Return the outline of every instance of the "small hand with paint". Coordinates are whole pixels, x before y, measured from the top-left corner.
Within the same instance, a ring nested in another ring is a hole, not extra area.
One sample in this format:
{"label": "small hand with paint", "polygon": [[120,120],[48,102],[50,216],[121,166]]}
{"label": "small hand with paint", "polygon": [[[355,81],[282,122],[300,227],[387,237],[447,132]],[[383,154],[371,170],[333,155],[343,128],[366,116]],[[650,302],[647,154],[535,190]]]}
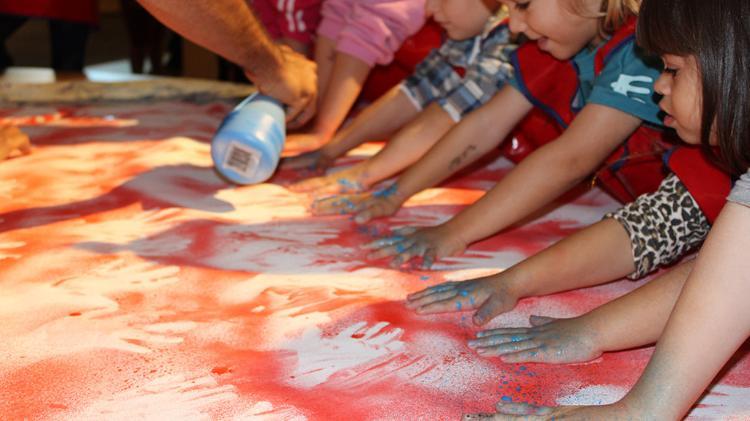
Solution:
{"label": "small hand with paint", "polygon": [[603,352],[597,345],[595,329],[588,325],[584,317],[565,319],[558,319],[531,315],[530,320],[532,327],[528,328],[504,328],[481,331],[477,333],[477,339],[470,340],[468,346],[484,356],[501,356],[503,362],[509,363],[530,362],[553,363],[573,363],[590,361],[600,356]]}
{"label": "small hand with paint", "polygon": [[392,215],[399,209],[404,200],[396,191],[396,185],[394,184],[387,188],[370,193],[366,193],[351,195],[336,196],[320,199],[315,201],[312,206],[313,213],[317,215],[344,214],[357,213],[353,220],[357,223],[364,223],[374,218]]}
{"label": "small hand with paint", "polygon": [[636,414],[626,408],[622,401],[608,405],[586,406],[567,406],[553,407],[532,405],[527,403],[501,401],[496,404],[496,414],[465,414],[462,419],[466,421],[491,420],[500,421],[542,421],[565,420],[587,420],[644,419],[644,414]]}
{"label": "small hand with paint", "polygon": [[0,125],[0,160],[3,160],[9,157],[17,154],[21,154],[25,155],[31,152],[30,138],[15,126],[7,125]]}
{"label": "small hand with paint", "polygon": [[[360,193],[368,188],[360,181],[362,178],[362,169],[355,166],[333,173],[300,181],[289,186],[289,190],[300,193],[305,192],[310,192],[316,195],[349,194],[354,193]],[[336,214],[341,212],[332,212]]]}
{"label": "small hand with paint", "polygon": [[473,317],[473,322],[477,325],[484,325],[498,315],[514,308],[519,298],[518,294],[512,290],[499,274],[460,282],[451,281],[433,286],[407,296],[407,307],[414,310],[419,314],[427,314],[442,313],[458,311],[477,310]]}
{"label": "small hand with paint", "polygon": [[282,169],[305,170],[315,173],[319,173],[329,168],[333,163],[335,159],[326,155],[324,149],[320,148],[294,156],[283,158],[280,165]]}
{"label": "small hand with paint", "polygon": [[437,259],[460,254],[466,249],[467,243],[459,236],[449,232],[443,224],[438,226],[421,228],[409,227],[393,231],[393,235],[376,240],[363,247],[367,249],[376,250],[367,256],[371,259],[377,259],[389,256],[394,256],[390,266],[398,267],[414,258],[422,257],[422,268],[429,269]]}

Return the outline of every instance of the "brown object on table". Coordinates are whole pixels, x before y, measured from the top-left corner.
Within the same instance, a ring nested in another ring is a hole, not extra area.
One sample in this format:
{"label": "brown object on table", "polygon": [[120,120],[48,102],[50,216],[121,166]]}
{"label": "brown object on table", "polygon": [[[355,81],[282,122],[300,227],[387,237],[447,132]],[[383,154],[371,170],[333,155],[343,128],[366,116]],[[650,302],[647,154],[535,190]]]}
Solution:
{"label": "brown object on table", "polygon": [[87,104],[105,102],[139,102],[157,100],[181,100],[200,103],[224,99],[232,100],[250,95],[256,90],[252,85],[196,79],[163,77],[151,80],[111,83],[101,83],[85,81],[74,81],[40,84],[0,83],[0,104],[7,105],[66,103]]}

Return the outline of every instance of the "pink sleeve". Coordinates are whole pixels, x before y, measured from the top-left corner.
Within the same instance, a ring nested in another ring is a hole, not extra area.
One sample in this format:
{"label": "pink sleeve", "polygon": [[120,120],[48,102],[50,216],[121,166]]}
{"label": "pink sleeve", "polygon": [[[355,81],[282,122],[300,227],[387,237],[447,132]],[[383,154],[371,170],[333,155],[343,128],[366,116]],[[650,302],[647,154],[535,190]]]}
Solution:
{"label": "pink sleeve", "polygon": [[321,9],[321,20],[317,30],[318,34],[336,41],[348,21],[348,17],[352,14],[353,4],[352,0],[324,0]]}
{"label": "pink sleeve", "polygon": [[[338,37],[331,37],[336,40],[337,51],[354,56],[371,66],[378,64],[387,64],[391,62],[394,54],[405,40],[419,30],[426,20],[424,10],[425,0],[362,0],[355,2],[343,0],[327,0],[326,4],[332,8],[341,3],[347,3],[351,9],[344,22],[339,24]],[[322,22],[320,34],[331,36],[322,31],[324,24]],[[324,5],[324,22],[326,21],[325,10]]]}

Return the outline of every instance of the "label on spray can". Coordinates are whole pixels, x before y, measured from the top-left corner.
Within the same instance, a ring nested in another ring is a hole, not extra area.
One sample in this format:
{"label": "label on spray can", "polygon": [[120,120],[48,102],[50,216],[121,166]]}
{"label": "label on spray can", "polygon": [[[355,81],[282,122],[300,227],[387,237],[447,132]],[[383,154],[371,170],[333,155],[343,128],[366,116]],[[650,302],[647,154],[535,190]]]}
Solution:
{"label": "label on spray can", "polygon": [[261,153],[253,148],[237,141],[231,141],[226,151],[223,162],[224,167],[229,168],[248,178],[252,178],[259,164]]}

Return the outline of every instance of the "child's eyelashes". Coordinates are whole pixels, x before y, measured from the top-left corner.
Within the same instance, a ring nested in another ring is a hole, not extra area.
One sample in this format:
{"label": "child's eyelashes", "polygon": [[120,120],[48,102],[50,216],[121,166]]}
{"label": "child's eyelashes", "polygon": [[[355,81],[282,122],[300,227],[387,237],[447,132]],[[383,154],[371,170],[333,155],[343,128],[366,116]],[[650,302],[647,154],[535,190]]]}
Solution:
{"label": "child's eyelashes", "polygon": [[522,2],[518,2],[518,1],[514,3],[514,8],[518,10],[524,10],[528,9],[530,2],[531,1]]}
{"label": "child's eyelashes", "polygon": [[677,75],[678,71],[678,69],[677,68],[673,68],[667,67],[665,66],[662,72],[668,74],[673,77]]}

